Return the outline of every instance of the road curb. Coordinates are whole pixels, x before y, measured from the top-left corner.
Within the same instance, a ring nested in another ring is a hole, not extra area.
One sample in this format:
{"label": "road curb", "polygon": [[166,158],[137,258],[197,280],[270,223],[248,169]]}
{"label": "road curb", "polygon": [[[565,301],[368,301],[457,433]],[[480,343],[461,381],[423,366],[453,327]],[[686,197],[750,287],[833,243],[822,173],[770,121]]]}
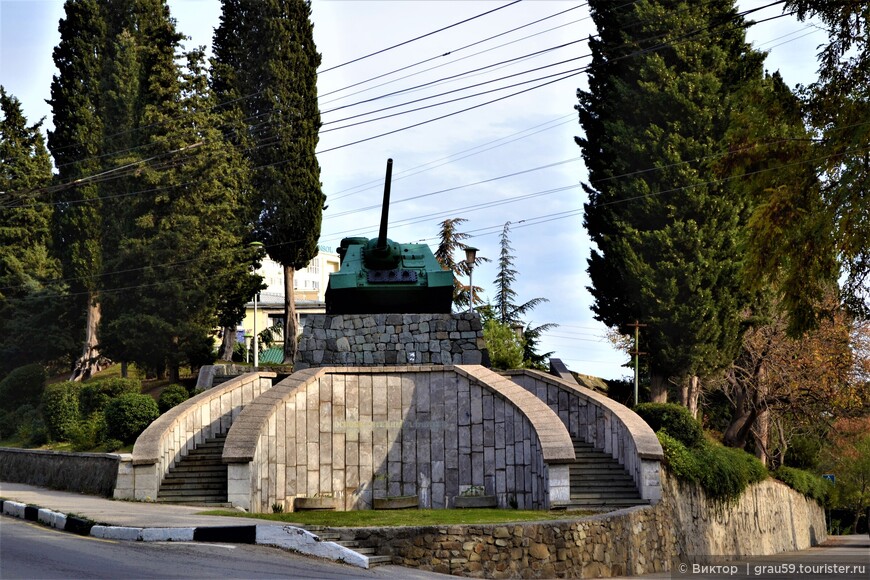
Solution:
{"label": "road curb", "polygon": [[325,541],[315,534],[294,526],[261,525],[180,527],[176,528],[150,527],[146,528],[106,525],[78,516],[70,515],[10,500],[0,500],[0,514],[35,522],[60,530],[84,536],[120,541],[215,542],[272,546],[306,555],[328,559],[367,569],[369,568],[369,558],[335,542]]}

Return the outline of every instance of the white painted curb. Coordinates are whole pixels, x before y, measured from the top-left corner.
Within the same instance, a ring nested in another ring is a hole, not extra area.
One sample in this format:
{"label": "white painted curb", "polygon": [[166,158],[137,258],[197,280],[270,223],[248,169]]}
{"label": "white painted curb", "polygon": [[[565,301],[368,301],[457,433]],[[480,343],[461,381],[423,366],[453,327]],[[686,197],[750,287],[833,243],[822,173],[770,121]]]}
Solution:
{"label": "white painted curb", "polygon": [[139,541],[143,530],[142,528],[111,526],[95,525],[91,528],[90,535],[97,538],[106,539],[130,541]]}
{"label": "white painted curb", "polygon": [[257,526],[256,533],[256,543],[262,545],[268,545],[296,551],[300,553],[346,563],[355,566],[368,569],[369,565],[368,557],[336,543],[328,541],[323,541],[316,535],[304,529],[292,526]]}
{"label": "white painted curb", "polygon": [[144,528],[140,537],[141,541],[149,542],[153,541],[180,542],[189,542],[193,541],[195,528]]}

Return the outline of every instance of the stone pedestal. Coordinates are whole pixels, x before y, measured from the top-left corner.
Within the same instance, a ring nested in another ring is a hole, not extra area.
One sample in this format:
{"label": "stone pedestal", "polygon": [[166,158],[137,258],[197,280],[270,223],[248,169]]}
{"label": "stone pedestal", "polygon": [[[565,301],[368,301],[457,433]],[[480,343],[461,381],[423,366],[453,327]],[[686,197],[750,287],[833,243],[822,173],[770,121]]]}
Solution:
{"label": "stone pedestal", "polygon": [[452,314],[374,314],[352,315],[315,315],[307,319],[299,345],[295,366],[295,370],[324,366],[358,366],[483,364],[485,345],[480,317],[475,313]]}

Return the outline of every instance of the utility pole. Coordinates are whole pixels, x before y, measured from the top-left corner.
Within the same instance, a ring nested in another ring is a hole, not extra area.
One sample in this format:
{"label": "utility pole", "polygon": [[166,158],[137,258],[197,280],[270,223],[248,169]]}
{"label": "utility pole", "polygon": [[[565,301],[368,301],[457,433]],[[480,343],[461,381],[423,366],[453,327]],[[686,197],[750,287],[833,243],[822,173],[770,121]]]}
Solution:
{"label": "utility pole", "polygon": [[636,407],[639,403],[638,382],[639,384],[639,355],[648,353],[639,352],[639,328],[648,326],[645,324],[640,324],[637,319],[633,324],[628,324],[627,326],[634,329],[635,337],[634,350],[630,352],[634,357],[635,364],[634,385],[634,404]]}

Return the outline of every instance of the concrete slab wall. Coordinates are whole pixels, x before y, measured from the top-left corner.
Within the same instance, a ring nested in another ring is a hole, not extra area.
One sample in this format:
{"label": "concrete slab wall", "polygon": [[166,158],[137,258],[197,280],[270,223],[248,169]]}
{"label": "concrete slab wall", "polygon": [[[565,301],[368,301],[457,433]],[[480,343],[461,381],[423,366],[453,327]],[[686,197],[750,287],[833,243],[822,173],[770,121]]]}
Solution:
{"label": "concrete slab wall", "polygon": [[332,501],[337,509],[371,509],[376,498],[416,496],[421,507],[453,507],[454,498],[473,486],[486,495],[495,496],[500,507],[548,508],[551,494],[548,462],[554,465],[574,458],[567,431],[555,415],[532,396],[519,404],[513,400],[526,392],[488,370],[475,365],[470,367],[421,366],[395,367],[335,367],[298,371],[244,409],[228,434],[223,461],[229,464],[229,500],[235,505],[257,512],[271,511],[273,503],[292,510],[295,498],[320,498]]}

